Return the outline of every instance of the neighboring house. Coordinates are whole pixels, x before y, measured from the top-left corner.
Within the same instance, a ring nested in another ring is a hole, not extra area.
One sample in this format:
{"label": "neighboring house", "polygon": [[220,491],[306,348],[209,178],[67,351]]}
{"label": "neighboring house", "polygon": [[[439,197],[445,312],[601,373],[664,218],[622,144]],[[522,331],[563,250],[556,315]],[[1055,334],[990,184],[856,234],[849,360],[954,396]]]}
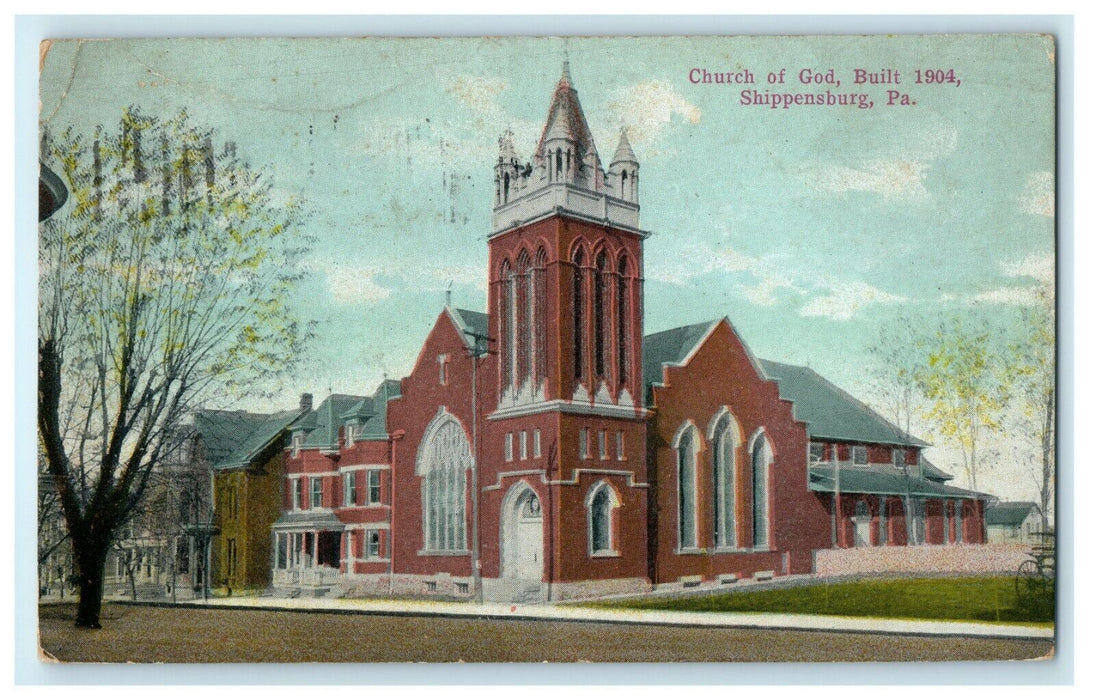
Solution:
{"label": "neighboring house", "polygon": [[1001,501],[987,507],[985,519],[987,538],[990,543],[1012,543],[1035,544],[1041,543],[1042,527],[1037,504],[1033,502],[1013,502]]}
{"label": "neighboring house", "polygon": [[925,443],[903,432],[810,369],[757,359],[726,318],[643,336],[643,254],[648,232],[639,228],[639,164],[624,132],[604,169],[565,66],[531,163],[520,162],[509,134],[500,138],[488,256],[487,314],[445,306],[429,332],[411,371],[401,382],[385,382],[371,397],[334,394],[290,426],[284,509],[274,528],[274,585],[286,592],[429,595],[516,601],[553,600],[811,572],[815,550],[833,547],[984,542],[984,495],[947,485],[951,477],[923,460]]}
{"label": "neighboring house", "polygon": [[199,411],[195,418],[196,430],[202,437],[202,445],[212,473],[214,512],[212,527],[206,530],[211,537],[211,580],[216,587],[234,591],[267,588],[271,582],[271,531],[282,510],[285,455],[290,425],[311,410],[312,395],[303,394],[298,409],[267,414],[259,414],[240,411]]}

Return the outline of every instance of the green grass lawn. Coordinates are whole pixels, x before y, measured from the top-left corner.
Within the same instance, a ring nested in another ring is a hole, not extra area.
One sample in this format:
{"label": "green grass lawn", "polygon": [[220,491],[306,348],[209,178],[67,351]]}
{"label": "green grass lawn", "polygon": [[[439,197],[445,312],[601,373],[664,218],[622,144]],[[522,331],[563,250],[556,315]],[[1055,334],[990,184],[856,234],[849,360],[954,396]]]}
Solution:
{"label": "green grass lawn", "polygon": [[953,620],[1054,624],[1053,589],[1040,600],[1030,597],[1018,598],[1013,577],[994,577],[890,579],[813,584],[784,589],[726,592],[701,595],[649,598],[597,603],[592,605],[621,609],[664,610],[706,612],[764,612],[917,619]]}

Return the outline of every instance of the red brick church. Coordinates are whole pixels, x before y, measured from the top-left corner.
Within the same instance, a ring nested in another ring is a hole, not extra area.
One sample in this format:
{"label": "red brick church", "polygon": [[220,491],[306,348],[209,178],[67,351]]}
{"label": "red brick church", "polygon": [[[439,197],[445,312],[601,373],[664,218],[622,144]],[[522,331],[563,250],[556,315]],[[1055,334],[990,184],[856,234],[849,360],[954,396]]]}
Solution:
{"label": "red brick church", "polygon": [[372,396],[331,395],[289,426],[283,511],[272,528],[273,585],[283,589],[340,590],[348,595],[417,594],[514,601],[542,601],[811,573],[816,550],[837,547],[983,543],[985,495],[958,489],[920,454],[924,445],[809,369],[756,358],[727,318],[643,335],[643,247],[649,233],[639,227],[639,164],[624,132],[607,165],[594,143],[566,65],[531,162],[520,160],[509,133],[500,139],[489,250],[487,314],[445,306],[427,337],[409,377],[384,382]]}

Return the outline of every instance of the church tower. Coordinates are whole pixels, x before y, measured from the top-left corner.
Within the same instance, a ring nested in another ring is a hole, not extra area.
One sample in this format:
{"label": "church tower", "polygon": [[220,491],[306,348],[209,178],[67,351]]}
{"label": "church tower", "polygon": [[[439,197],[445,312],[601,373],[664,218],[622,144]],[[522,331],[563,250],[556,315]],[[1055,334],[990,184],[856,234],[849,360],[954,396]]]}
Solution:
{"label": "church tower", "polygon": [[[493,397],[484,397],[483,483],[495,483],[501,496],[521,487],[526,495],[495,503],[503,529],[498,560],[500,572],[484,571],[508,579],[520,567],[512,562],[514,543],[504,532],[520,532],[522,525],[506,525],[514,503],[541,501],[544,508],[544,581],[561,583],[610,578],[637,580],[646,577],[646,415],[642,374],[643,242],[648,234],[639,228],[638,160],[623,130],[607,172],[592,136],[566,61],[552,95],[542,133],[529,160],[521,160],[509,131],[499,139],[491,233],[489,237],[489,324],[497,383]],[[522,571],[531,572],[528,554]]]}

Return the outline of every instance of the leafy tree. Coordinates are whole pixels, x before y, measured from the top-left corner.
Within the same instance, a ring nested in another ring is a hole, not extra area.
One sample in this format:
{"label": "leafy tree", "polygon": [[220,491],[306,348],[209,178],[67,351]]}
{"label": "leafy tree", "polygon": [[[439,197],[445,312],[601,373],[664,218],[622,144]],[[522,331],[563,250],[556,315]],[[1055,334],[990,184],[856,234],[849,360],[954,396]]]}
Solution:
{"label": "leafy tree", "polygon": [[43,161],[70,184],[70,206],[40,225],[40,275],[38,427],[48,469],[71,540],[79,592],[76,626],[99,628],[105,559],[117,532],[144,495],[153,469],[179,447],[178,426],[187,412],[209,398],[271,385],[272,376],[291,368],[311,334],[310,327],[294,320],[290,299],[301,274],[297,265],[305,248],[297,229],[304,216],[299,201],[278,201],[268,176],[239,159],[231,142],[215,150],[212,132],[195,126],[185,112],[161,121],[132,108],[124,111],[117,134],[99,127],[90,139],[68,130],[56,137],[43,133]]}
{"label": "leafy tree", "polygon": [[1056,393],[1055,316],[1053,289],[1048,287],[1041,289],[1036,305],[1024,309],[1022,314],[1023,332],[1021,340],[1012,346],[1010,366],[1014,374],[1015,390],[1021,421],[1021,434],[1032,437],[1037,445],[1039,460],[1034,470],[1039,496],[1039,509],[1043,531],[1048,530],[1055,483]]}
{"label": "leafy tree", "polygon": [[944,322],[933,336],[923,341],[926,362],[917,373],[918,385],[927,402],[923,417],[931,421],[937,432],[960,449],[969,488],[977,490],[978,469],[982,461],[979,451],[984,438],[1001,431],[1004,413],[1009,397],[1009,383],[1002,359],[995,351],[991,334],[987,328],[973,325],[969,319],[956,317]]}

